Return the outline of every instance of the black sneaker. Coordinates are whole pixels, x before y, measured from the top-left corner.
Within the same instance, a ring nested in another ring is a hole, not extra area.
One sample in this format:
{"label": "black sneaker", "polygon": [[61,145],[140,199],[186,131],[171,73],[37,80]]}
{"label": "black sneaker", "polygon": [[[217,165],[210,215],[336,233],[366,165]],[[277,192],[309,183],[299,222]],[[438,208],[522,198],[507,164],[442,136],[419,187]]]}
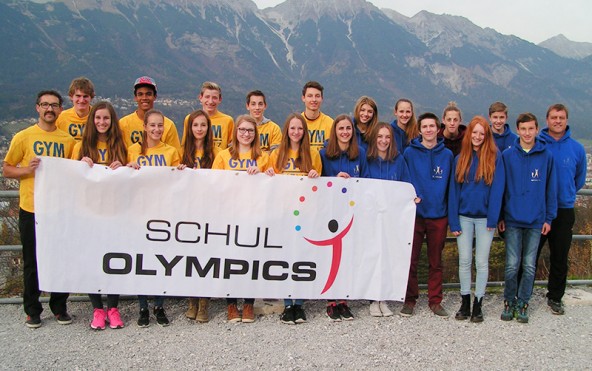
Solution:
{"label": "black sneaker", "polygon": [[65,311],[64,312],[59,314],[55,315],[55,317],[57,321],[60,325],[67,325],[72,323],[72,319],[70,315]]}
{"label": "black sneaker", "polygon": [[294,305],[294,313],[295,323],[298,324],[306,323],[307,321],[306,315],[304,310],[301,305]]}
{"label": "black sneaker", "polygon": [[560,315],[564,315],[565,312],[562,301],[556,301],[549,298],[547,301],[547,304],[550,308],[553,314]]}
{"label": "black sneaker", "polygon": [[295,319],[295,311],[293,306],[286,306],[280,318],[280,321],[285,324],[289,324],[294,325],[296,324]]}
{"label": "black sneaker", "polygon": [[342,319],[346,321],[349,321],[354,319],[354,317],[352,313],[346,303],[341,303],[337,305],[337,308]]}
{"label": "black sneaker", "polygon": [[333,304],[329,304],[327,307],[326,313],[327,315],[331,320],[336,322],[341,321],[341,317],[338,310],[337,305]]}
{"label": "black sneaker", "polygon": [[167,317],[163,308],[164,307],[155,307],[154,310],[154,314],[156,318],[158,324],[162,326],[168,326],[170,323]]}
{"label": "black sneaker", "polygon": [[39,315],[29,315],[26,320],[25,325],[30,328],[39,328],[41,325],[41,320]]}
{"label": "black sneaker", "polygon": [[146,308],[141,308],[140,311],[140,316],[137,322],[137,324],[138,326],[143,328],[148,327],[150,323],[150,319],[149,310]]}

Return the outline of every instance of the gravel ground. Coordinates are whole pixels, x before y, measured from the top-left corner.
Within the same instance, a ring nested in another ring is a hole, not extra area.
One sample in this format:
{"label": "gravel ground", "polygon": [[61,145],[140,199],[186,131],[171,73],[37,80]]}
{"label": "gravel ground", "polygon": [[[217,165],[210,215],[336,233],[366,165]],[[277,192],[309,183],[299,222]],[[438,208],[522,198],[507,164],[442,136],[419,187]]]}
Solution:
{"label": "gravel ground", "polygon": [[[354,321],[332,323],[324,316],[325,302],[311,301],[305,304],[309,322],[301,325],[285,325],[280,323],[277,315],[259,316],[254,324],[226,323],[225,302],[219,299],[211,301],[209,324],[197,324],[185,318],[186,300],[169,299],[164,305],[173,324],[167,327],[156,326],[152,317],[151,327],[143,329],[136,327],[137,303],[134,299],[122,301],[120,308],[126,327],[119,330],[92,331],[89,326],[92,315],[90,302],[71,302],[68,309],[74,320],[73,324],[61,327],[53,318],[45,303],[41,329],[30,329],[24,326],[24,314],[20,305],[0,305],[0,369],[223,369],[232,367],[238,369],[359,369],[380,368],[444,370],[455,369],[591,369],[590,347],[592,336],[592,305],[567,305],[565,316],[552,315],[547,307],[543,289],[536,289],[530,307],[530,323],[504,322],[499,319],[503,299],[501,293],[493,290],[484,298],[485,321],[481,324],[438,318],[429,311],[425,294],[420,297],[414,317],[404,319],[398,316],[379,318],[369,317],[367,301],[354,301],[349,304],[356,317]],[[446,292],[443,304],[452,316],[458,308],[460,299],[456,291]],[[391,303],[391,309],[398,313],[401,303]]]}

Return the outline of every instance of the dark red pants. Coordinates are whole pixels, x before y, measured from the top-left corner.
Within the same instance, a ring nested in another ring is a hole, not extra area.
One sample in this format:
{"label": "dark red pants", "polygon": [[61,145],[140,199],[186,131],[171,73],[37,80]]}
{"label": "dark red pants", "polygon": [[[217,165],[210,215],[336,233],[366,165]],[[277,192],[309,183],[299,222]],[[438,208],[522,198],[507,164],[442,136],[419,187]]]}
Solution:
{"label": "dark red pants", "polygon": [[442,283],[443,271],[441,258],[446,236],[448,223],[447,217],[436,219],[427,219],[416,216],[415,223],[414,235],[409,274],[405,303],[411,305],[415,305],[419,295],[417,271],[422,245],[425,239],[427,243],[427,253],[429,265],[428,286],[428,301],[430,306],[441,303],[442,299]]}

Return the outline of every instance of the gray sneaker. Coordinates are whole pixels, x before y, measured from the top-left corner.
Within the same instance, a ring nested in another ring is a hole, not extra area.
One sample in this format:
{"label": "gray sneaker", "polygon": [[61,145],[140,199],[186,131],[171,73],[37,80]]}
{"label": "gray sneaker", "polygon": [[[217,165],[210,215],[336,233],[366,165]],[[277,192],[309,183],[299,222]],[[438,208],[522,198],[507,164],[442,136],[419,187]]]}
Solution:
{"label": "gray sneaker", "polygon": [[431,305],[430,308],[435,315],[442,317],[448,317],[449,315],[447,311],[440,305],[442,304],[433,304],[435,305]]}
{"label": "gray sneaker", "polygon": [[399,313],[400,316],[403,317],[410,317],[413,315],[414,307],[413,305],[409,304],[404,304],[402,308]]}
{"label": "gray sneaker", "polygon": [[547,301],[547,304],[550,308],[553,314],[560,315],[564,315],[565,312],[562,301],[556,301],[549,298]]}

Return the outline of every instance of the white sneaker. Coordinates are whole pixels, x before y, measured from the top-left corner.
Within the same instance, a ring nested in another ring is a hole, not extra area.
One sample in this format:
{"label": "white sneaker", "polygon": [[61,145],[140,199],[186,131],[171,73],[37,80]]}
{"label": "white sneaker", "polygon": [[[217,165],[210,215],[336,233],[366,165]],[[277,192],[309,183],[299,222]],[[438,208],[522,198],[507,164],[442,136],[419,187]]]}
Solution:
{"label": "white sneaker", "polygon": [[382,317],[383,315],[380,308],[379,303],[378,301],[373,301],[370,305],[370,315],[374,317]]}
{"label": "white sneaker", "polygon": [[382,316],[388,317],[389,316],[393,316],[393,312],[389,309],[387,304],[385,301],[381,301],[377,303],[379,303],[379,307],[382,314]]}

